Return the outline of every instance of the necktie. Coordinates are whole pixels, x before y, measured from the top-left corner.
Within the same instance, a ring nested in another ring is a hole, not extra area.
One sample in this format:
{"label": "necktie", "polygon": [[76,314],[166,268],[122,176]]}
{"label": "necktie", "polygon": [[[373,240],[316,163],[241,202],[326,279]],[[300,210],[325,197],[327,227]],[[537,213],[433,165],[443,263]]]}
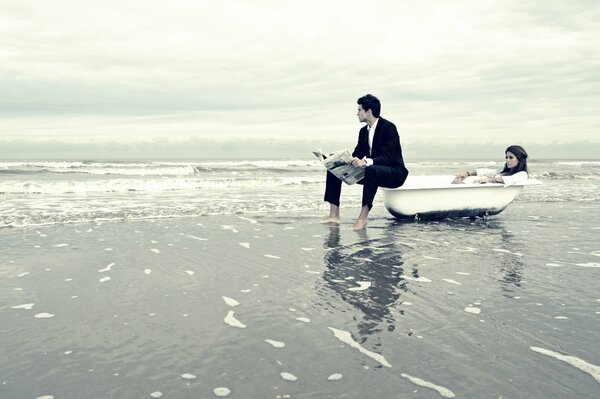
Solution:
{"label": "necktie", "polygon": [[367,124],[368,138],[367,136],[368,146],[369,156],[371,156],[371,148],[372,144],[371,129],[372,127],[368,125]]}

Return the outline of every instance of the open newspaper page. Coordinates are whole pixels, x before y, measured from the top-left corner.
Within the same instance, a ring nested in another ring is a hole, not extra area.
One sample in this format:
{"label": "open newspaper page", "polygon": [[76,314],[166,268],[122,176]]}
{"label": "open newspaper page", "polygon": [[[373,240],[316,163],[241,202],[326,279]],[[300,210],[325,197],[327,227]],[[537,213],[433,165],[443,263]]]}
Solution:
{"label": "open newspaper page", "polygon": [[321,149],[312,152],[329,171],[341,180],[350,185],[354,184],[362,179],[365,173],[365,169],[363,168],[354,167],[351,163],[353,157],[352,156],[349,150],[343,150],[332,153],[328,155],[323,154]]}

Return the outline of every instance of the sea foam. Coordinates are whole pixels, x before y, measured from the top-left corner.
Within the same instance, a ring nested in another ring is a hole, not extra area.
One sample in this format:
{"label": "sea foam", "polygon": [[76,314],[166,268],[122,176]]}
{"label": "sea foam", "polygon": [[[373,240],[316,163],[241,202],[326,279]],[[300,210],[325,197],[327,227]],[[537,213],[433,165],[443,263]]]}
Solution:
{"label": "sea foam", "polygon": [[337,339],[355,349],[386,367],[392,367],[382,355],[372,352],[366,349],[353,339],[350,333],[346,331],[337,329],[332,327],[328,327],[334,334]]}
{"label": "sea foam", "polygon": [[565,355],[546,349],[538,347],[531,346],[530,349],[538,353],[560,360],[569,364],[589,374],[600,384],[600,366],[594,365],[574,356]]}
{"label": "sea foam", "polygon": [[451,398],[455,398],[455,394],[450,390],[444,387],[439,386],[432,383],[424,380],[420,378],[416,377],[403,373],[400,375],[415,384],[424,387],[432,389],[438,392],[442,397]]}

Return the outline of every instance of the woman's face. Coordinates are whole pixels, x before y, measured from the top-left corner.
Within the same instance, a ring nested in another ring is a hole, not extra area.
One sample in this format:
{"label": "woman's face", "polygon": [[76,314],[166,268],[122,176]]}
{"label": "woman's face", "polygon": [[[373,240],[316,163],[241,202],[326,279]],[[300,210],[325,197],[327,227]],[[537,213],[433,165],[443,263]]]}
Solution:
{"label": "woman's face", "polygon": [[505,153],[506,165],[509,169],[511,169],[515,168],[519,164],[519,160],[517,158],[512,152],[508,151]]}

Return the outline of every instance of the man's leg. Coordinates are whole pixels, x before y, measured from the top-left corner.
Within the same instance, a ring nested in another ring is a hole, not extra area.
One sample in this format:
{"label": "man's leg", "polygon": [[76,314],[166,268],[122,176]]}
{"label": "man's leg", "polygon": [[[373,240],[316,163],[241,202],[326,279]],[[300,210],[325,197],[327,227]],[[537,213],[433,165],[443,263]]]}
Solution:
{"label": "man's leg", "polygon": [[340,203],[342,181],[330,172],[327,172],[326,183],[326,188],[324,197],[324,201],[329,202],[330,204],[330,209],[329,216],[322,219],[321,222],[324,223],[341,223],[339,207]]}
{"label": "man's leg", "polygon": [[363,207],[362,205],[361,211],[357,220],[353,226],[353,229],[359,231],[357,230],[362,230],[366,228],[368,216],[370,209],[368,205],[364,205]]}
{"label": "man's leg", "polygon": [[362,206],[361,211],[357,220],[352,229],[359,230],[366,228],[368,215],[373,205],[373,203],[378,187],[398,187],[403,183],[407,176],[404,176],[396,170],[387,166],[373,165],[366,168],[365,172],[365,176],[362,181],[363,185],[363,189]]}

